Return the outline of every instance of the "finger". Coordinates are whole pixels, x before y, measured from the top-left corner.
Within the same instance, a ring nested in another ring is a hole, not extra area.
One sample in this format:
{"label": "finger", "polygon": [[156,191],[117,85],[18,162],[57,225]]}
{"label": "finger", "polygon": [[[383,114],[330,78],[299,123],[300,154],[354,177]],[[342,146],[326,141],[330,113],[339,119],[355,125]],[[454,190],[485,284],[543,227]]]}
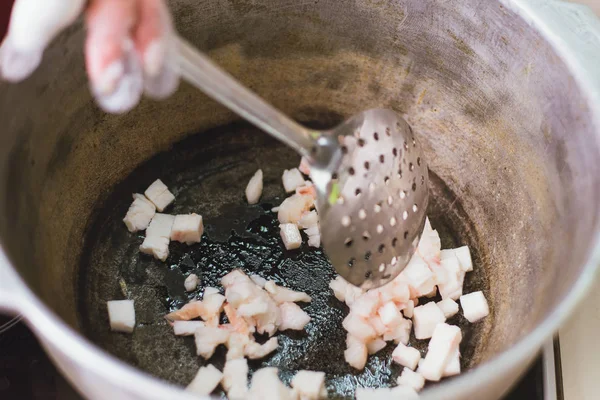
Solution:
{"label": "finger", "polygon": [[86,65],[93,95],[98,103],[105,111],[113,113],[120,113],[128,111],[138,103],[143,91],[143,75],[141,65],[137,56],[131,35],[137,16],[136,0],[92,0],[86,12],[86,22],[88,30],[85,48],[86,58]]}
{"label": "finger", "polygon": [[85,4],[85,0],[17,0],[14,5],[10,20],[8,33],[0,49],[0,76],[7,80],[15,82],[22,80],[31,74],[38,66],[41,61],[44,50],[49,43],[67,26],[73,23],[81,12]]}
{"label": "finger", "polygon": [[145,91],[150,97],[161,99],[169,96],[177,89],[179,80],[177,71],[166,60],[174,58],[175,47],[173,42],[174,32],[169,11],[163,0],[138,0],[139,12],[139,21],[135,31],[135,44],[143,62]]}

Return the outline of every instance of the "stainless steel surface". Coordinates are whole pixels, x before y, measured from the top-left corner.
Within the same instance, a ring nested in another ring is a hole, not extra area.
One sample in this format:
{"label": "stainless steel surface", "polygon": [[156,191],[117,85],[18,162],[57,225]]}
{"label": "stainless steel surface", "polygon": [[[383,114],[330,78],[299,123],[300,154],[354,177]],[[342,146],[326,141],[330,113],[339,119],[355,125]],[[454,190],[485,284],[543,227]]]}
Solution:
{"label": "stainless steel surface", "polygon": [[[431,172],[441,179],[458,200],[447,212],[451,219],[458,207],[469,215],[466,234],[474,236],[484,257],[477,267],[485,269],[490,279],[489,333],[480,338],[465,374],[422,392],[422,399],[494,399],[503,395],[586,292],[600,264],[599,212],[600,196],[600,73],[600,30],[597,19],[583,9],[553,1],[508,0],[473,3],[467,1],[311,2],[266,1],[260,4],[242,1],[195,2],[180,0],[170,2],[179,32],[240,80],[287,114],[298,120],[317,119],[324,114],[346,117],[366,108],[390,108],[402,114],[418,135]],[[0,257],[0,304],[3,309],[22,313],[59,367],[88,398],[156,399],[188,397],[181,390],[138,371],[95,347],[78,333],[76,283],[83,235],[95,205],[101,203],[114,186],[145,160],[193,132],[229,123],[235,116],[186,86],[164,103],[145,102],[129,115],[115,117],[101,114],[89,96],[81,53],[83,32],[80,26],[68,30],[47,52],[41,69],[28,81],[16,86],[0,84],[0,119],[4,124],[0,142],[0,235],[3,251]]]}
{"label": "stainless steel surface", "polygon": [[[415,252],[425,221],[429,190],[429,181],[427,165],[420,146],[408,124],[392,110],[370,110],[352,118],[330,132],[331,136],[341,142],[345,155],[335,169],[336,178],[333,182],[336,196],[331,195],[332,189],[328,187],[328,191],[319,190],[319,210],[322,242],[330,260],[340,275],[353,284],[365,288],[378,287],[391,281],[402,271]],[[318,176],[311,171],[311,177]]]}
{"label": "stainless steel surface", "polygon": [[557,394],[556,369],[555,364],[556,360],[555,358],[554,347],[555,343],[553,339],[546,342],[543,346],[543,356],[544,370],[544,400],[557,400]]}
{"label": "stainless steel surface", "polygon": [[426,161],[410,127],[398,114],[391,110],[375,109],[359,113],[331,130],[321,131],[308,129],[293,121],[238,82],[183,39],[176,38],[180,57],[175,61],[184,79],[244,118],[296,150],[310,164],[312,181],[317,191],[317,207],[319,211],[323,246],[337,272],[349,282],[363,288],[378,287],[391,281],[404,269],[415,251],[424,225],[428,199],[428,174]]}

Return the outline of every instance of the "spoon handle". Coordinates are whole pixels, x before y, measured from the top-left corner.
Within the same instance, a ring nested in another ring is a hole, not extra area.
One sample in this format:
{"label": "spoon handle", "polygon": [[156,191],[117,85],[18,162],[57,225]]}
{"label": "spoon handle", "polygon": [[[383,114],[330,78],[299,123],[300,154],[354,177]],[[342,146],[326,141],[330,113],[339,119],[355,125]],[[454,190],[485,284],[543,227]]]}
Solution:
{"label": "spoon handle", "polygon": [[209,96],[218,101],[245,119],[293,148],[303,156],[309,156],[311,148],[315,145],[315,141],[312,137],[315,132],[303,127],[269,104],[211,61],[208,57],[196,49],[183,38],[177,36],[176,41],[179,50],[177,62],[181,76],[191,84],[201,90]]}

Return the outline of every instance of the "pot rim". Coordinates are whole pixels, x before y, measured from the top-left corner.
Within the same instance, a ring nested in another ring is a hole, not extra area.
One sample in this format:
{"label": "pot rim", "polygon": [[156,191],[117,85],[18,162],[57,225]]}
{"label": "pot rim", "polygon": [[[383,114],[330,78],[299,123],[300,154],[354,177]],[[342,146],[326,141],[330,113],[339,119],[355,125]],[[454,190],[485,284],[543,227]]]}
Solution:
{"label": "pot rim", "polygon": [[[97,379],[94,375],[114,383],[122,392],[150,398],[163,398],[199,399],[187,393],[182,388],[161,380],[116,358],[93,343],[65,323],[30,290],[9,261],[0,243],[0,272],[6,273],[16,283],[12,291],[17,295],[10,305],[23,315],[28,324],[36,333],[61,370],[69,376],[68,368],[62,364],[62,357],[67,357],[77,369],[85,365],[90,379]],[[596,227],[593,247],[580,275],[563,300],[538,326],[508,349],[473,369],[433,388],[424,390],[419,397],[423,400],[455,397],[464,392],[475,392],[485,382],[490,382],[517,366],[527,362],[568,316],[589,290],[596,277],[600,263],[600,227]],[[540,32],[560,56],[571,72],[580,90],[587,98],[591,109],[600,110],[600,72],[596,72],[589,66],[600,65],[600,22],[591,14],[589,30],[598,40],[590,45],[597,51],[582,51],[581,31],[576,32],[572,22],[559,16],[557,10],[561,7],[563,12],[568,8],[574,14],[586,14],[586,8],[553,0],[502,0],[498,2],[510,9]],[[600,111],[595,115],[594,125],[597,137],[600,142]],[[83,392],[87,384],[72,379],[72,383]],[[566,28],[555,23],[558,18],[567,24]]]}

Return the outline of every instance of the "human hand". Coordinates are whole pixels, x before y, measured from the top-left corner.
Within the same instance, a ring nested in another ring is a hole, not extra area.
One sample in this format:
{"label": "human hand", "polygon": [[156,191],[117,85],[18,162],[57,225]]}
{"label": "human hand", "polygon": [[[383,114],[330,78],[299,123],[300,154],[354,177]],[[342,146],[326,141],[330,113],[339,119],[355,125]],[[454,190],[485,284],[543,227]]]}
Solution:
{"label": "human hand", "polygon": [[163,0],[65,0],[16,0],[11,15],[8,33],[0,48],[0,76],[8,81],[17,82],[26,78],[39,66],[45,48],[63,29],[74,22],[81,13],[85,12],[87,35],[85,46],[86,66],[92,92],[99,105],[109,113],[125,113],[136,105],[144,93],[153,98],[160,99],[167,97],[177,89],[179,78],[177,72],[166,61],[173,58],[175,49],[173,42],[174,31],[170,14]]}

